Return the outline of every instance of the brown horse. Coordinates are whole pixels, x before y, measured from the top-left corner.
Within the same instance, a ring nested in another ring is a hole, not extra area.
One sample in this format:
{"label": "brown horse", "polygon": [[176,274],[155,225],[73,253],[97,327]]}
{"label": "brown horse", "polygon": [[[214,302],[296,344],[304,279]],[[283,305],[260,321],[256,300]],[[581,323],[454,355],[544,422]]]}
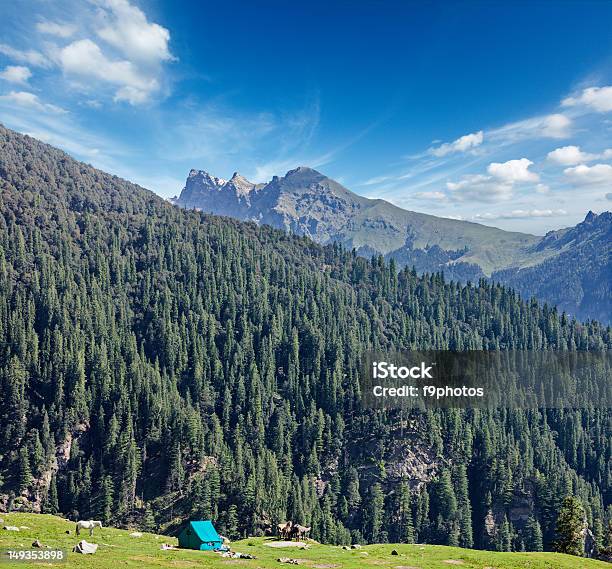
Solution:
{"label": "brown horse", "polygon": [[278,532],[280,539],[291,539],[293,524],[292,520],[284,523],[277,524]]}

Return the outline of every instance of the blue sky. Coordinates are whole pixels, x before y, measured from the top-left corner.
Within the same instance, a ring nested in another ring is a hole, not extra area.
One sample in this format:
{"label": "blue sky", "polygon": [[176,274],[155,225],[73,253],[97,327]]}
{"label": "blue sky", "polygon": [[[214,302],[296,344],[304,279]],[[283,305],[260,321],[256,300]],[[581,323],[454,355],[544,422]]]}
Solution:
{"label": "blue sky", "polygon": [[408,209],[536,233],[577,223],[588,212],[610,209],[612,191],[612,2],[487,2],[281,1],[149,2],[130,0],[26,0],[0,3],[0,123],[63,148],[79,159],[137,182],[167,197],[179,193],[190,168],[204,169],[224,178],[237,171],[258,182],[299,165],[311,165],[367,197],[381,197]]}

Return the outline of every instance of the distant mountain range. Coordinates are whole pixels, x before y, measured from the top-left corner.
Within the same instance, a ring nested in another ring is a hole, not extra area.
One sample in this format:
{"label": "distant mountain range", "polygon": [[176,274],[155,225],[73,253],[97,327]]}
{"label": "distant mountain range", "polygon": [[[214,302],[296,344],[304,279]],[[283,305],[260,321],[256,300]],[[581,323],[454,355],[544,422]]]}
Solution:
{"label": "distant mountain range", "polygon": [[269,183],[254,184],[236,172],[230,180],[217,178],[202,170],[191,170],[180,196],[171,200],[176,205],[281,228],[293,233],[307,236],[320,243],[337,242],[363,256],[378,254],[394,259],[401,265],[415,266],[419,272],[444,271],[447,278],[463,281],[487,278],[510,285],[527,297],[532,296],[556,305],[562,310],[581,319],[595,319],[609,323],[612,318],[610,253],[612,240],[612,215],[609,211],[596,216],[591,211],[577,227],[550,232],[544,237],[499,229],[465,221],[448,219],[402,209],[386,201],[359,196],[337,182],[310,168],[300,167],[289,171],[284,177],[274,176]]}

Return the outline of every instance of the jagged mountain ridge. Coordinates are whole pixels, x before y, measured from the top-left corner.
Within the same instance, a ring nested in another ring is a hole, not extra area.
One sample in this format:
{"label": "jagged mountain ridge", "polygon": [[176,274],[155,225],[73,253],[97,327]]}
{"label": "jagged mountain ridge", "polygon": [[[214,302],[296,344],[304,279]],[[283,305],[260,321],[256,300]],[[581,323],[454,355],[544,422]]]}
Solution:
{"label": "jagged mountain ridge", "polygon": [[[404,210],[384,200],[366,198],[352,192],[337,182],[310,168],[302,166],[288,172],[284,177],[274,176],[268,184],[254,184],[246,181],[247,192],[236,192],[232,180],[228,181],[214,177],[203,171],[191,170],[181,196],[173,202],[180,206],[267,224],[309,237],[323,244],[335,241],[364,255],[376,253],[400,258],[403,265],[414,261],[420,270],[430,270],[439,263],[439,249],[447,253],[444,261],[457,271],[460,265],[475,264],[486,274],[519,261],[529,248],[538,242],[538,237],[520,233],[508,232],[474,223],[437,217],[421,213]],[[428,253],[423,259],[422,252]]]}
{"label": "jagged mountain ridge", "polygon": [[[395,259],[400,266],[415,266],[419,272],[444,271],[448,278],[464,281],[487,277],[514,286],[524,294],[558,305],[560,309],[580,318],[597,318],[605,322],[610,320],[610,290],[606,283],[610,276],[610,233],[612,226],[610,214],[596,215],[590,212],[583,225],[547,233],[542,237],[405,210],[381,199],[369,199],[354,193],[325,175],[310,168],[302,166],[288,172],[284,177],[275,176],[266,184],[253,184],[237,173],[228,181],[212,176],[203,170],[192,170],[179,197],[172,201],[177,205],[268,225],[311,238],[321,243],[338,242],[364,256],[379,254]],[[589,269],[579,275],[560,271],[562,266],[578,256]]]}

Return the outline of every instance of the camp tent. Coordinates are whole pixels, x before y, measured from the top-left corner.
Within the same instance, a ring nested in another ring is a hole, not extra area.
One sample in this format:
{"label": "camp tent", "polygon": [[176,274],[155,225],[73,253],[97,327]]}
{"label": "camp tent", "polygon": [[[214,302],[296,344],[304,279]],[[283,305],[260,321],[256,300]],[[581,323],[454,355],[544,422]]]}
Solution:
{"label": "camp tent", "polygon": [[180,547],[184,548],[200,550],[214,550],[221,549],[223,545],[222,539],[217,532],[209,519],[205,521],[191,521],[180,533],[178,537]]}

